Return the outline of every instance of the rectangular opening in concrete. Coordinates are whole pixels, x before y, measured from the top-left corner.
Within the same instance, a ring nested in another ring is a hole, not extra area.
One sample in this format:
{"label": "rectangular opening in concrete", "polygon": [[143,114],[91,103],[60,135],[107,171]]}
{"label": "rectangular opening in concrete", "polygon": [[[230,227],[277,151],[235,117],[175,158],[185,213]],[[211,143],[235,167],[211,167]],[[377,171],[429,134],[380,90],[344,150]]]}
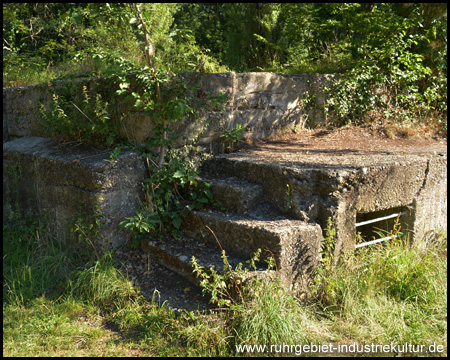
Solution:
{"label": "rectangular opening in concrete", "polygon": [[402,237],[407,233],[406,230],[411,227],[408,207],[397,207],[375,212],[361,213],[356,213],[356,248],[367,246],[385,241],[391,239],[393,234],[397,234],[397,237]]}

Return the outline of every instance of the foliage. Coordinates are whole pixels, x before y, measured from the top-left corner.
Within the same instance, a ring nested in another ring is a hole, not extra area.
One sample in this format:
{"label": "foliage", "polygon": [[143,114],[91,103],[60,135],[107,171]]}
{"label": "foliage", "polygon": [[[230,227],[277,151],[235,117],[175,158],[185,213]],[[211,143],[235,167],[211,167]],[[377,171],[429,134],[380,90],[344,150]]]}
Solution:
{"label": "foliage", "polygon": [[[219,272],[212,267],[207,270],[197,262],[194,255],[192,258],[192,262],[196,276],[201,278],[200,284],[203,289],[203,294],[209,293],[211,296],[211,302],[216,303],[219,307],[236,305],[245,300],[244,297],[249,291],[249,285],[244,285],[244,281],[248,278],[249,271],[257,271],[256,263],[259,261],[261,249],[257,250],[252,258],[246,262],[250,265],[243,269],[243,265],[241,262],[234,270],[230,265],[224,250],[222,248],[223,269],[223,273]],[[273,259],[269,261],[269,271],[274,267]]]}
{"label": "foliage", "polygon": [[[331,125],[356,124],[378,121],[427,126],[446,132],[447,92],[447,3],[258,3],[164,4],[82,3],[77,5],[57,3],[4,3],[3,8],[4,17],[3,36],[4,86],[18,85],[26,81],[46,81],[53,77],[92,76],[120,70],[109,58],[123,58],[138,67],[149,63],[142,50],[143,43],[151,55],[153,67],[162,73],[189,71],[195,72],[200,61],[207,72],[236,71],[271,71],[285,73],[336,73],[336,83],[327,89],[329,100],[324,109]],[[136,15],[139,8],[142,20]]]}
{"label": "foliage", "polygon": [[[73,216],[69,219],[70,231],[74,237],[78,240],[79,247],[78,250],[80,255],[84,255],[88,258],[95,258],[91,255],[94,255],[97,260],[101,257],[98,251],[99,246],[98,241],[104,240],[101,234],[101,229],[103,228],[103,224],[101,220],[101,211],[97,210],[96,214],[88,222],[85,215],[79,210],[77,210]],[[78,209],[82,208],[82,203],[78,204]]]}
{"label": "foliage", "polygon": [[[325,108],[325,112],[332,124],[339,125],[352,123],[358,125],[371,121],[383,119],[387,121],[393,121],[397,123],[416,122],[427,115],[434,115],[434,112],[438,111],[436,99],[444,99],[432,89],[437,87],[433,85],[425,91],[437,94],[435,100],[431,97],[425,98],[419,93],[418,83],[431,73],[431,69],[421,65],[421,59],[407,52],[403,59],[410,68],[402,71],[392,70],[401,76],[395,76],[390,72],[384,73],[380,67],[378,61],[372,61],[356,67],[347,72],[335,82],[325,87],[327,98]],[[396,56],[392,61],[396,67],[406,65],[397,63],[401,58]],[[442,108],[440,110],[447,111]]]}
{"label": "foliage", "polygon": [[[67,4],[63,3],[4,3],[3,8],[4,19],[3,26],[3,34],[4,86],[16,86],[47,81],[57,78],[88,76],[95,76],[118,70],[111,64],[104,61],[106,56],[123,57],[138,67],[145,64],[145,58],[142,49],[143,38],[135,37],[140,31],[137,21],[130,26],[125,26],[133,17],[130,4],[94,3]],[[217,61],[198,45],[192,37],[189,41],[190,51],[184,40],[180,41],[177,31],[170,30],[173,20],[173,15],[179,5],[170,3],[142,4],[144,14],[148,14],[150,32],[155,52],[155,65],[165,72],[191,71],[196,58],[188,57],[187,53],[204,51],[207,71],[217,71],[221,69]]]}
{"label": "foliage", "polygon": [[327,100],[325,111],[330,117],[330,122],[339,125],[347,123],[360,124],[369,120],[381,120],[399,123],[414,123],[446,114],[446,84],[446,65],[427,62],[427,54],[419,51],[419,49],[430,51],[428,44],[437,38],[437,22],[425,31],[426,21],[423,10],[419,4],[414,4],[405,9],[399,9],[388,4],[379,4],[364,12],[355,14],[352,24],[365,29],[358,38],[358,43],[351,47],[353,57],[359,61],[350,69],[338,76],[337,81],[326,88]]}
{"label": "foliage", "polygon": [[228,151],[233,152],[233,148],[235,143],[242,142],[242,141],[241,137],[245,129],[244,128],[241,124],[237,124],[234,129],[224,131],[224,133],[219,137],[224,138],[224,139],[222,151],[224,152],[226,147]]}
{"label": "foliage", "polygon": [[[382,335],[395,342],[407,342],[426,343],[430,338],[429,330],[433,328],[443,330],[446,326],[447,288],[445,279],[434,282],[434,275],[446,269],[446,261],[436,260],[445,254],[441,249],[443,240],[446,244],[446,239],[442,239],[424,252],[416,247],[412,247],[407,242],[395,241],[360,249],[357,253],[345,259],[340,265],[321,274],[317,287],[313,289],[311,301],[316,301],[320,308],[327,312],[339,328],[344,322],[346,331],[351,331],[352,326],[357,326],[359,336],[372,341],[378,341]],[[425,314],[434,319],[433,324],[417,315],[418,313]],[[320,290],[322,280],[329,285],[325,293]],[[379,331],[385,329],[383,335]]]}
{"label": "foliage", "polygon": [[256,265],[259,261],[261,250],[259,248],[248,262],[248,266],[243,269],[242,262],[233,269],[230,265],[223,249],[222,256],[224,265],[223,271],[219,272],[212,267],[206,269],[198,264],[195,257],[191,257],[194,270],[201,279],[200,284],[203,288],[203,293],[211,295],[211,302],[215,303],[220,307],[227,306],[225,318],[229,326],[228,344],[233,350],[237,346],[245,344],[294,344],[305,343],[313,339],[306,333],[311,327],[311,318],[300,305],[294,295],[288,291],[274,273],[275,264],[273,258],[266,260],[268,267],[266,273],[260,276],[250,275],[250,271],[254,272],[258,270]]}
{"label": "foliage", "polygon": [[435,344],[444,346],[443,357],[447,351],[447,264],[446,237],[442,236],[423,252],[399,242],[363,249],[338,267],[322,275],[335,283],[333,296],[323,300],[314,290],[306,303],[301,304],[290,296],[276,283],[262,281],[261,286],[249,286],[250,293],[244,297],[244,304],[237,300],[235,310],[222,310],[211,315],[192,312],[176,315],[163,304],[158,303],[157,293],[152,299],[145,299],[118,268],[113,255],[107,255],[87,265],[76,260],[78,253],[69,247],[70,243],[62,244],[53,243],[34,217],[24,221],[12,215],[3,225],[3,347],[5,356],[137,356],[187,356],[226,356],[237,355],[233,344],[311,344],[388,343]]}
{"label": "foliage", "polygon": [[88,143],[94,143],[109,146],[117,143],[122,140],[119,131],[120,121],[115,121],[111,119],[111,105],[103,99],[100,93],[97,93],[94,98],[84,84],[82,90],[74,83],[69,82],[63,87],[55,91],[52,96],[52,101],[46,106],[41,103],[40,114],[40,124],[42,131],[52,137],[68,141],[76,141]]}
{"label": "foliage", "polygon": [[[159,237],[166,235],[178,236],[182,220],[191,210],[198,209],[214,200],[209,188],[209,184],[197,181],[199,170],[199,162],[203,159],[193,156],[189,151],[189,147],[179,150],[169,150],[166,161],[163,166],[150,168],[150,177],[144,180],[144,191],[146,195],[145,203],[142,210],[136,211],[136,216],[130,217],[120,223],[120,227],[131,228],[136,238],[135,245],[138,245],[143,235],[148,234]],[[151,155],[144,155],[153,162]]]}

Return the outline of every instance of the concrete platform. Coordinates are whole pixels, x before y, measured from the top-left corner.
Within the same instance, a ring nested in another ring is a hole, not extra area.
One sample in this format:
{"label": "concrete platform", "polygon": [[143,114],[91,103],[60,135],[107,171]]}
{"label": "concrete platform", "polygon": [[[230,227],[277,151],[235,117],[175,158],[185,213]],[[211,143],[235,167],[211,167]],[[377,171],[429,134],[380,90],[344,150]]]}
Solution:
{"label": "concrete platform", "polygon": [[267,151],[250,150],[229,154],[223,154],[205,164],[204,171],[211,176],[232,176],[257,183],[262,186],[265,200],[276,209],[287,212],[296,219],[311,223],[317,223],[324,229],[330,216],[337,230],[336,253],[354,249],[356,241],[356,231],[355,227],[357,215],[364,214],[377,216],[400,209],[408,213],[402,217],[404,227],[413,242],[421,241],[436,228],[447,229],[447,154],[446,147],[440,147],[438,151],[425,148],[410,153],[382,151],[313,151],[306,153],[302,151],[285,151],[281,150],[271,153]]}
{"label": "concrete platform", "polygon": [[[169,238],[166,243],[147,239],[143,245],[144,249],[156,255],[164,265],[192,278],[191,255],[201,258],[204,264],[222,264],[221,253],[214,237],[206,226],[211,228],[231,259],[247,261],[258,248],[267,249],[275,256],[280,274],[296,288],[305,289],[319,263],[324,230],[330,217],[336,230],[335,259],[344,251],[354,251],[357,240],[356,223],[399,212],[406,213],[400,218],[403,232],[408,234],[413,243],[425,246],[437,228],[447,230],[447,150],[443,146],[436,148],[418,148],[414,151],[341,151],[337,150],[295,151],[290,150],[264,151],[249,149],[235,153],[218,155],[204,164],[203,177],[211,181],[211,190],[228,210],[208,209],[191,213],[183,225],[184,235],[179,242]],[[67,237],[69,220],[80,212],[92,219],[99,215],[103,225],[101,232],[101,248],[116,247],[125,242],[128,234],[125,230],[117,228],[118,223],[140,208],[142,182],[145,177],[145,167],[137,152],[125,149],[115,161],[110,160],[111,150],[101,150],[75,144],[59,144],[49,139],[37,137],[27,137],[3,143],[4,204],[16,200],[24,214],[36,210],[44,217],[50,230],[61,239]],[[391,220],[383,225],[388,232]],[[369,234],[372,225],[363,230]]]}

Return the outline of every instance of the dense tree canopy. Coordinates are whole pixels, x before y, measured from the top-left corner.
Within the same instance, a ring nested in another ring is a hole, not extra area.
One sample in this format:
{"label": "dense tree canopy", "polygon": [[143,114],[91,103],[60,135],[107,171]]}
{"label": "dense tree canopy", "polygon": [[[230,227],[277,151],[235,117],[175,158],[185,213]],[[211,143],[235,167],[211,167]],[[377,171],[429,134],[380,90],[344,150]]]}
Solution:
{"label": "dense tree canopy", "polygon": [[[447,3],[199,3],[159,4],[141,4],[150,21],[148,31],[152,44],[157,68],[162,71],[194,71],[197,56],[203,56],[205,71],[270,71],[286,73],[316,72],[342,74],[343,82],[333,89],[338,95],[327,109],[334,112],[341,121],[365,115],[376,107],[393,110],[406,107],[419,109],[421,113],[437,112],[446,116],[447,70]],[[134,20],[128,3],[3,3],[3,35],[4,85],[15,84],[14,78],[27,69],[59,69],[63,76],[63,64],[78,62],[77,68],[69,67],[73,73],[89,75],[110,71],[101,59],[121,57],[137,64],[144,64],[142,48],[143,39],[139,37],[139,25]],[[384,101],[374,97],[373,87],[382,89]],[[348,97],[356,88],[360,91],[357,97]]]}

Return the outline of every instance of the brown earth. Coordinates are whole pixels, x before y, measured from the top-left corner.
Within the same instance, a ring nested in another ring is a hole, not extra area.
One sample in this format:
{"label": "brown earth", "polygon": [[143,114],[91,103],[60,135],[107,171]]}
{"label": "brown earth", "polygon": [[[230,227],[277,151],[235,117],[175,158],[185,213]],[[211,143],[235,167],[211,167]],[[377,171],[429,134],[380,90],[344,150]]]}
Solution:
{"label": "brown earth", "polygon": [[[447,137],[434,134],[409,134],[401,131],[396,135],[384,129],[379,129],[372,127],[345,127],[332,130],[324,129],[303,130],[263,141],[248,142],[240,145],[238,152],[248,155],[252,154],[272,158],[274,162],[283,154],[291,153],[298,154],[326,153],[330,156],[334,153],[340,153],[345,155],[346,151],[354,155],[358,153],[365,154],[372,152],[380,154],[419,154],[423,152],[430,152],[446,153]],[[158,264],[157,259],[141,250],[133,250],[124,248],[117,251],[116,257],[122,263],[122,268],[140,288],[144,295],[151,298],[156,288],[159,292],[155,299],[162,303],[167,300],[170,307],[177,313],[181,313],[183,309],[191,310],[206,309],[209,300],[202,296],[202,289],[192,284],[180,276]],[[390,136],[386,137],[386,131]]]}
{"label": "brown earth", "polygon": [[419,152],[424,148],[431,148],[442,149],[443,146],[447,146],[447,137],[434,133],[422,133],[392,128],[393,129],[372,126],[370,127],[344,127],[331,130],[322,128],[320,129],[305,129],[301,130],[297,133],[291,133],[282,135],[275,138],[262,141],[247,142],[241,146],[241,150],[260,151],[268,152],[268,155],[283,152],[295,151],[296,152],[307,152],[313,150],[332,150],[341,151],[345,150],[358,151],[381,151],[415,153]]}

